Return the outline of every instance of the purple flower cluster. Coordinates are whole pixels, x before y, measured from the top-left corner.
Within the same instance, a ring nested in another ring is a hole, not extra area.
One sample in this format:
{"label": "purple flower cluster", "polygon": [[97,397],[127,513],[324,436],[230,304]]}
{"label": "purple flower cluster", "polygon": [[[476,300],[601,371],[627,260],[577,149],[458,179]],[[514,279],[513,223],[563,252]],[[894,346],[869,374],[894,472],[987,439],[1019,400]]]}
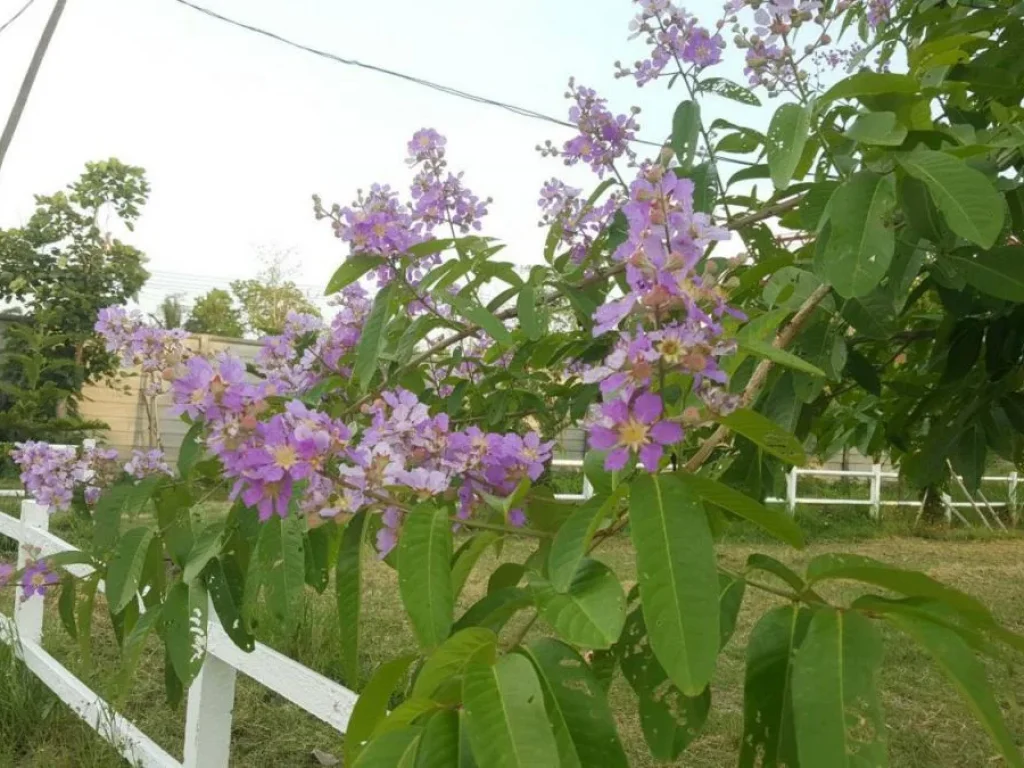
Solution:
{"label": "purple flower cluster", "polygon": [[79,451],[67,446],[53,446],[43,442],[17,443],[11,455],[20,468],[20,479],[26,490],[37,502],[46,506],[52,511],[63,511],[71,507],[76,489],[81,489],[86,503],[93,506],[103,490],[119,480],[126,472],[138,480],[153,474],[174,475],[166,461],[162,451],[156,449],[147,451],[135,450],[126,464],[121,465],[116,449],[97,446],[84,448]]}
{"label": "purple flower cluster", "polygon": [[353,254],[369,254],[383,257],[383,262],[374,272],[378,284],[382,287],[401,274],[414,285],[426,270],[441,263],[441,254],[435,253],[416,258],[409,258],[408,249],[433,237],[436,229],[441,225],[453,234],[479,230],[491,199],[480,199],[465,186],[462,173],[454,174],[448,171],[444,136],[432,129],[423,129],[416,132],[408,144],[408,164],[417,170],[411,186],[411,202],[402,202],[398,192],[388,186],[373,185],[368,194],[359,193],[357,200],[347,207],[335,205],[328,211],[323,208],[318,197],[314,198],[317,218],[331,218],[336,236],[349,243]]}
{"label": "purple flower cluster", "polygon": [[631,76],[642,86],[662,76],[666,67],[674,63],[673,69],[682,70],[685,63],[691,65],[695,71],[717,64],[721,61],[725,42],[717,31],[713,33],[706,28],[698,25],[696,17],[668,0],[634,0],[640,7],[640,11],[630,24],[631,38],[642,37],[651,50],[650,56],[646,59],[636,61],[632,68],[627,68],[616,62],[618,77]]}
{"label": "purple flower cluster", "polygon": [[539,225],[543,227],[559,226],[559,240],[569,249],[571,261],[577,264],[582,262],[597,238],[605,230],[621,201],[615,194],[600,205],[587,205],[581,189],[570,187],[563,182],[553,178],[542,187],[538,203],[543,213]]}
{"label": "purple flower cluster", "polygon": [[676,420],[661,420],[662,400],[652,389],[669,374],[683,374],[709,408],[728,409],[735,400],[723,390],[728,381],[718,359],[735,351],[735,342],[725,339],[724,315],[743,316],[728,306],[714,282],[715,263],[705,261],[702,273],[697,270],[698,264],[713,242],[729,240],[729,231],[716,227],[708,215],[693,210],[693,183],[658,165],[649,165],[630,186],[629,199],[621,209],[628,223],[628,235],[612,257],[626,265],[627,294],[600,306],[595,313],[595,335],[612,332],[631,319],[632,332],[619,332],[618,342],[602,364],[584,370],[583,381],[599,384],[606,403],[590,423],[591,444],[596,448],[610,451],[605,464],[610,469],[621,469],[633,454],[652,472],[662,457],[663,447],[683,438],[683,428]]}
{"label": "purple flower cluster", "polygon": [[43,597],[48,589],[59,582],[59,578],[56,572],[50,568],[46,560],[35,560],[28,564],[23,572],[20,584],[22,591],[21,600],[25,601],[36,595]]}
{"label": "purple flower cluster", "polygon": [[124,368],[139,366],[144,374],[157,374],[161,376],[148,376],[144,389],[148,395],[157,395],[162,390],[162,375],[189,356],[189,351],[184,344],[189,334],[181,329],[164,329],[146,324],[140,312],[127,310],[119,305],[100,310],[94,329],[103,337],[107,351],[118,355]]}
{"label": "purple flower cluster", "polygon": [[868,0],[867,5],[867,13],[866,18],[871,29],[876,29],[889,20],[892,8],[892,0]]}
{"label": "purple flower cluster", "polygon": [[576,84],[574,79],[570,79],[566,97],[574,102],[569,111],[569,119],[579,130],[578,135],[565,142],[560,151],[549,141],[537,148],[543,156],[563,156],[566,166],[584,162],[601,177],[611,169],[615,160],[625,155],[632,162],[636,156],[630,145],[639,129],[636,117],[640,110],[634,106],[629,115],[621,114],[615,116],[607,107],[607,100],[598,96],[594,90]]}

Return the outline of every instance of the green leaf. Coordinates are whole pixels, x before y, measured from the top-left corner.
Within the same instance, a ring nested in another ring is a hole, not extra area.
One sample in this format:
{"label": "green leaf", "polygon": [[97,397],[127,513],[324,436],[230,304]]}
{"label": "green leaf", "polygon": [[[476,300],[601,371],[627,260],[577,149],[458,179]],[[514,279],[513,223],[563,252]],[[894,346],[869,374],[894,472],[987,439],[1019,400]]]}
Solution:
{"label": "green leaf", "polygon": [[460,719],[459,712],[455,710],[445,710],[434,715],[427,721],[420,739],[416,759],[415,768],[460,768]]}
{"label": "green leaf", "polygon": [[748,557],[746,565],[747,569],[757,569],[773,575],[791,587],[796,593],[802,594],[807,586],[804,580],[796,573],[783,563],[768,555],[761,553],[753,553]]}
{"label": "green leaf", "polygon": [[806,461],[806,457],[799,441],[792,435],[761,414],[747,409],[739,409],[728,415],[719,419],[719,423],[748,439],[763,450],[787,463],[802,466]]}
{"label": "green leaf", "polygon": [[680,103],[674,113],[671,146],[677,157],[681,166],[686,169],[692,165],[696,152],[699,140],[701,123],[700,106],[694,102],[688,100]]}
{"label": "green leaf", "polygon": [[210,561],[220,553],[222,545],[222,537],[224,526],[218,523],[212,523],[199,533],[185,562],[182,578],[185,583],[192,582],[202,572]]}
{"label": "green leaf", "polygon": [[720,591],[719,596],[720,614],[719,637],[719,646],[720,650],[726,646],[734,633],[746,588],[746,580],[741,578],[735,578],[728,574],[720,573],[719,578]]}
{"label": "green leaf", "polygon": [[308,529],[305,533],[304,551],[305,555],[305,583],[321,594],[325,591],[330,579],[330,572],[329,559],[336,540],[337,530],[334,525],[321,525]]}
{"label": "green leaf", "polygon": [[453,622],[454,596],[450,566],[452,551],[451,524],[445,509],[422,505],[407,514],[403,524],[398,549],[399,590],[415,634],[423,648],[437,647],[449,634]]}
{"label": "green leaf", "polygon": [[864,556],[849,554],[838,554],[828,553],[814,558],[807,566],[807,580],[810,585],[826,580],[847,579],[858,581],[913,597],[924,597],[945,603],[977,623],[990,626],[996,623],[987,608],[973,597],[937,581],[923,573],[897,568]]}
{"label": "green leaf", "polygon": [[190,615],[191,611],[189,586],[179,581],[171,588],[161,609],[158,631],[163,641],[175,674],[185,689],[190,685],[199,669],[192,663],[193,651],[193,638],[190,628]]}
{"label": "green leaf", "polygon": [[815,613],[793,662],[792,679],[792,699],[800,764],[811,766],[828,766],[836,768],[873,768],[887,766],[886,729],[876,679],[883,652],[881,640],[872,622],[857,612],[822,609]]}
{"label": "green leaf", "polygon": [[536,341],[544,335],[545,329],[538,312],[536,288],[528,284],[523,286],[519,293],[517,301],[518,315],[521,326],[530,340]]}
{"label": "green leaf", "polygon": [[463,705],[466,712],[469,737],[476,761],[489,768],[537,768],[541,766],[557,766],[559,762],[557,745],[545,709],[542,688],[531,663],[518,653],[500,657],[495,666],[473,662],[467,669],[463,687]]}
{"label": "green leaf", "polygon": [[824,279],[832,284],[837,292],[846,299],[867,295],[878,284],[888,271],[895,249],[895,233],[889,218],[895,203],[895,182],[892,174],[883,176],[865,171],[855,174],[842,184],[835,193],[830,204],[833,210],[842,213],[831,218],[831,233],[822,254],[819,272]]}
{"label": "green leaf", "polygon": [[119,614],[135,596],[138,590],[142,571],[148,549],[154,535],[151,529],[144,527],[138,527],[128,531],[120,540],[107,570],[106,581],[106,591],[107,599],[113,614]]}
{"label": "green leaf", "polygon": [[[381,664],[375,671],[369,682],[357,699],[348,724],[344,743],[345,765],[353,764],[379,723],[385,718],[392,693],[407,674],[409,667],[415,659],[416,655],[406,655]],[[396,731],[388,736],[401,731]]]}
{"label": "green leaf", "polygon": [[183,567],[194,545],[193,524],[190,512],[192,498],[187,488],[179,485],[162,488],[153,496],[157,514],[157,521],[169,554],[177,566]]}
{"label": "green leaf", "polygon": [[816,108],[819,112],[823,111],[828,104],[838,99],[878,95],[905,94],[917,94],[920,89],[919,83],[913,78],[907,75],[864,71],[849,77],[841,81],[831,88],[817,100]]}
{"label": "green leaf", "polygon": [[495,315],[482,306],[461,296],[449,294],[445,294],[435,297],[439,300],[449,304],[468,320],[476,324],[496,341],[503,344],[510,345],[514,343],[514,339],[509,331]]}
{"label": "green leaf", "polygon": [[706,477],[680,472],[677,476],[688,488],[707,502],[721,507],[757,525],[773,536],[786,543],[798,548],[803,548],[806,544],[804,533],[792,518],[780,511],[773,511],[754,499],[716,480]]}
{"label": "green leaf", "polygon": [[121,521],[124,514],[134,515],[139,512],[152,495],[158,484],[162,482],[162,478],[154,476],[141,481],[127,480],[116,484],[102,494],[93,510],[93,551],[104,552],[114,547],[120,534]]}
{"label": "green leaf", "polygon": [[182,441],[178,456],[178,467],[179,475],[183,478],[188,478],[192,468],[202,456],[204,451],[201,436],[204,425],[202,421],[196,421],[190,427]]}
{"label": "green leaf", "polygon": [[372,269],[385,263],[385,259],[377,255],[356,253],[348,257],[335,272],[328,282],[324,295],[329,296],[337,293],[360,278]]}
{"label": "green leaf", "polygon": [[599,561],[582,559],[566,593],[556,591],[552,584],[541,577],[530,575],[530,586],[537,602],[540,616],[553,627],[560,637],[576,646],[591,649],[610,647],[619,638],[625,618],[625,595],[619,580],[609,568]]}
{"label": "green leaf", "polygon": [[470,663],[474,662],[493,664],[496,658],[497,644],[498,639],[495,633],[488,629],[480,627],[470,627],[454,634],[443,643],[428,657],[420,670],[413,687],[413,696],[424,697],[431,697],[440,686],[451,679],[462,675]]}
{"label": "green leaf", "polygon": [[825,377],[824,371],[799,357],[785,350],[780,349],[769,343],[753,338],[740,338],[739,343],[739,349],[744,352],[770,360],[780,365],[815,376]]}
{"label": "green leaf", "polygon": [[488,580],[487,592],[492,593],[503,589],[517,586],[521,580],[525,572],[525,568],[521,563],[508,562],[500,565],[494,570]]}
{"label": "green leaf", "polygon": [[128,693],[132,689],[141,656],[149,636],[156,627],[161,618],[161,610],[158,608],[147,612],[141,616],[123,642],[120,663],[114,685],[115,694],[113,704],[118,705],[122,704]]}
{"label": "green leaf", "polygon": [[767,159],[771,174],[771,178],[776,189],[783,190],[787,188],[799,164],[809,134],[810,124],[810,114],[808,110],[796,104],[781,105],[773,115],[768,129],[766,147]]}
{"label": "green leaf", "polygon": [[423,729],[416,727],[406,727],[401,729],[388,732],[379,737],[374,739],[360,752],[358,757],[352,764],[354,768],[413,768],[415,757]]}
{"label": "green leaf", "polygon": [[896,114],[892,112],[884,111],[880,112],[871,112],[859,114],[852,125],[843,134],[848,138],[863,144],[889,146],[898,146],[902,144],[908,135],[907,128],[900,123]]}
{"label": "green leaf", "polygon": [[1008,765],[1017,768],[1024,768],[1024,761],[1012,735],[1007,728],[999,705],[993,696],[987,680],[984,667],[965,640],[954,630],[943,625],[906,612],[885,612],[884,619],[908,635],[932,657],[960,694],[975,717],[981,724]]}
{"label": "green leaf", "polygon": [[58,612],[63,625],[72,639],[77,639],[77,631],[75,617],[76,593],[76,578],[69,573],[64,573],[61,577],[61,590],[58,602]]}
{"label": "green leaf", "polygon": [[548,715],[554,726],[562,768],[598,766],[627,768],[629,764],[616,730],[615,721],[603,690],[588,666],[574,649],[552,638],[543,638],[529,644],[521,652],[532,662],[543,687]]}
{"label": "green leaf", "polygon": [[933,200],[948,225],[956,234],[985,248],[991,248],[995,243],[1002,229],[1005,213],[1003,198],[985,175],[969,166],[962,160],[946,153],[924,149],[919,149],[911,153],[899,155],[897,159],[902,168],[911,176],[923,182],[927,186]]}
{"label": "green leaf", "polygon": [[356,351],[356,360],[353,372],[360,384],[361,391],[366,392],[376,370],[378,359],[383,346],[385,326],[392,313],[394,283],[390,283],[378,291],[374,299],[373,305],[364,325]]}
{"label": "green leaf", "polygon": [[654,653],[672,681],[688,696],[697,695],[706,687],[714,671],[718,650],[719,628],[718,578],[712,538],[706,515],[697,496],[675,476],[642,474],[633,483],[630,504],[630,531],[636,552],[637,569],[643,613]]}
{"label": "green leaf", "polygon": [[270,615],[279,626],[289,631],[295,627],[302,612],[305,581],[305,562],[303,534],[305,525],[304,519],[296,514],[294,510],[289,510],[289,516],[283,520],[275,515],[262,524],[257,551],[261,581]]}
{"label": "green leaf", "polygon": [[971,255],[955,253],[940,254],[939,260],[949,265],[966,280],[968,284],[986,294],[1009,301],[1024,302],[1024,248],[1017,246],[1006,246]]}
{"label": "green leaf", "polygon": [[675,760],[701,732],[710,710],[710,687],[705,688],[698,696],[685,696],[672,682],[652,651],[642,608],[638,608],[629,614],[621,639],[612,651],[618,658],[624,676],[639,698],[639,712],[642,731],[655,759],[667,761]]}
{"label": "green leaf", "polygon": [[492,532],[483,532],[474,535],[467,539],[454,555],[451,571],[454,598],[457,600],[463,589],[468,578],[479,559],[489,547],[500,538],[499,534]]}
{"label": "green leaf", "polygon": [[552,587],[559,592],[567,591],[581,563],[585,557],[595,534],[602,524],[617,507],[628,491],[628,486],[622,485],[610,496],[592,498],[578,508],[557,531],[548,556],[548,575]]}
{"label": "green leaf", "polygon": [[335,579],[339,624],[341,661],[344,679],[350,687],[357,687],[359,680],[359,638],[361,595],[361,561],[366,513],[360,511],[346,523],[337,557]]}
{"label": "green leaf", "polygon": [[515,587],[506,587],[489,593],[471,606],[460,618],[453,627],[455,631],[474,626],[486,627],[498,634],[515,613],[532,605],[533,601],[530,595],[526,590]]}
{"label": "green leaf", "polygon": [[782,768],[799,766],[792,705],[791,674],[793,656],[803,640],[810,622],[811,611],[794,604],[776,607],[764,614],[752,630],[747,646],[744,691],[744,729],[740,744],[739,768]]}
{"label": "green leaf", "polygon": [[712,77],[698,83],[697,91],[703,93],[711,93],[751,106],[761,106],[761,102],[752,91],[727,79],[719,77]]}
{"label": "green leaf", "polygon": [[82,581],[75,608],[77,619],[77,637],[83,665],[88,669],[92,666],[91,647],[91,630],[95,599],[101,573],[98,571]]}
{"label": "green leaf", "polygon": [[242,606],[243,596],[243,588],[233,563],[222,562],[221,558],[216,558],[209,563],[205,572],[206,584],[212,602],[220,622],[226,633],[242,650],[253,651],[256,639],[248,632]]}

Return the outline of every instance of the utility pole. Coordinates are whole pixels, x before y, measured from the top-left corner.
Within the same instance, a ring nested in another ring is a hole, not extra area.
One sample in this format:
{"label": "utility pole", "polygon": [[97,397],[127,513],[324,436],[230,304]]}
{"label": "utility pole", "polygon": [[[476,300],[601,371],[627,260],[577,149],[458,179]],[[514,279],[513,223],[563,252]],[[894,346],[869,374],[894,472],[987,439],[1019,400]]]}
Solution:
{"label": "utility pole", "polygon": [[3,164],[43,59],[66,4],[66,0],[57,0],[37,46],[8,119],[2,135],[0,135],[0,170]]}

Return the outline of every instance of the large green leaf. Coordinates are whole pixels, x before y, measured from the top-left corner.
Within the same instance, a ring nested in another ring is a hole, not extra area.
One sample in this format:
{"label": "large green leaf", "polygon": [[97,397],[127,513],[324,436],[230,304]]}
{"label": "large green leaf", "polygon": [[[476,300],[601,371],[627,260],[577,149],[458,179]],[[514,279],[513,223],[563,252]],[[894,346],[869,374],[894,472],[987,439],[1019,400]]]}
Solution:
{"label": "large green leaf", "polygon": [[325,295],[330,296],[340,291],[347,286],[356,281],[372,269],[385,263],[384,258],[378,255],[356,253],[348,257],[335,272],[329,281],[325,290]]}
{"label": "large green leaf", "polygon": [[438,300],[443,301],[449,304],[467,319],[476,324],[495,340],[503,344],[512,344],[514,340],[511,334],[498,317],[484,307],[467,298],[457,295],[445,294],[437,296]]}
{"label": "large green leaf", "polygon": [[810,122],[810,112],[802,106],[790,103],[779,106],[772,118],[768,128],[766,148],[768,165],[771,172],[771,178],[776,189],[783,190],[787,188],[799,164],[809,134]]}
{"label": "large green leaf", "polygon": [[722,572],[719,576],[720,591],[719,596],[720,613],[719,638],[719,644],[720,650],[726,646],[734,633],[746,588],[746,580],[742,578],[737,578]]}
{"label": "large green leaf", "polygon": [[739,768],[795,768],[799,765],[792,705],[791,672],[794,654],[802,641],[810,621],[810,611],[795,604],[773,608],[763,615],[753,629],[747,645],[744,691],[744,730],[740,745]]}
{"label": "large green leaf", "polygon": [[153,494],[162,478],[154,476],[141,481],[127,480],[114,485],[101,495],[92,512],[93,522],[93,532],[92,547],[94,551],[105,552],[114,547],[120,534],[121,520],[125,514],[133,515],[138,513]]}
{"label": "large green leaf", "polygon": [[462,675],[469,664],[473,662],[491,664],[495,662],[497,646],[497,635],[489,629],[478,627],[470,627],[453,634],[428,657],[417,675],[413,690],[413,696],[431,697],[439,687],[451,679]]}
{"label": "large green leaf", "polygon": [[832,217],[831,233],[817,265],[822,277],[833,285],[836,291],[846,299],[867,295],[878,284],[888,271],[895,249],[895,236],[890,216],[896,201],[894,176],[890,174],[882,176],[866,171],[854,174],[835,191],[831,204],[832,210],[842,213]]}
{"label": "large green leaf", "polygon": [[156,627],[161,618],[161,610],[157,608],[142,615],[125,638],[122,645],[120,662],[113,687],[115,692],[114,701],[116,705],[122,704],[127,695],[133,688],[134,680],[144,648],[149,636]]}
{"label": "large green leaf", "polygon": [[536,768],[540,766],[557,766],[559,762],[557,745],[545,710],[543,689],[530,661],[517,653],[501,657],[494,665],[474,663],[467,668],[463,688],[463,705],[467,714],[468,732],[474,755],[479,764],[491,768]]}
{"label": "large green leaf", "polygon": [[260,569],[260,578],[270,616],[287,631],[295,627],[301,614],[305,582],[305,562],[303,532],[306,522],[291,509],[288,517],[283,520],[275,515],[262,524],[257,551],[257,558]]}
{"label": "large green leaf", "polygon": [[572,648],[552,638],[542,638],[531,643],[522,650],[533,664],[543,686],[548,715],[555,727],[562,768],[598,766],[626,768],[629,764],[616,730],[615,721],[603,690],[587,664]]}
{"label": "large green leaf", "polygon": [[112,559],[108,567],[106,578],[106,595],[112,613],[119,614],[135,596],[138,590],[146,555],[154,534],[151,528],[138,527],[127,531],[118,543]]}
{"label": "large green leaf", "polygon": [[720,424],[745,437],[766,452],[789,464],[802,465],[806,462],[806,456],[800,443],[795,437],[761,414],[748,409],[739,409],[728,415],[719,419]]}
{"label": "large green leaf", "polygon": [[630,503],[630,531],[636,552],[637,568],[643,612],[654,653],[672,681],[687,695],[694,696],[702,692],[710,680],[714,671],[719,642],[718,576],[710,527],[698,496],[676,476],[643,474],[633,482]]}
{"label": "large green leaf", "polygon": [[949,226],[956,234],[985,248],[991,248],[995,243],[1003,226],[1005,205],[1001,196],[987,177],[958,158],[942,152],[924,149],[919,149],[914,152],[898,156],[899,164],[909,175],[922,181],[927,187],[937,207]]}
{"label": "large green leaf", "polygon": [[677,108],[673,118],[673,128],[671,140],[671,146],[683,168],[689,168],[692,164],[698,145],[701,123],[700,106],[694,102],[688,100],[680,103]]}
{"label": "large green leaf", "polygon": [[721,507],[757,525],[773,536],[797,548],[802,548],[805,544],[805,537],[803,532],[793,519],[781,511],[774,511],[747,495],[711,478],[679,472],[678,478],[705,501]]}
{"label": "large green leaf", "polygon": [[415,758],[423,729],[416,727],[408,726],[403,728],[390,731],[371,741],[359,754],[352,764],[354,768],[414,768]]}
{"label": "large green leaf", "polygon": [[641,727],[652,754],[659,760],[675,760],[701,732],[710,710],[710,688],[705,688],[698,696],[686,696],[673,684],[652,650],[642,608],[637,608],[628,616],[621,638],[611,653],[618,658],[623,675],[638,697]]}
{"label": "large green leaf", "polygon": [[969,284],[983,293],[1002,299],[1015,302],[1024,302],[1024,248],[1017,246],[1006,246],[975,254],[953,253],[940,255],[940,261],[951,266]]}
{"label": "large green leaf", "polygon": [[191,585],[179,582],[171,588],[160,610],[159,633],[164,643],[174,673],[184,689],[188,688],[202,666],[207,625],[208,594],[201,582],[197,581]]}
{"label": "large green leaf", "polygon": [[534,604],[530,593],[523,589],[516,587],[507,587],[490,592],[470,607],[459,619],[454,626],[455,631],[474,626],[485,627],[495,632],[500,632],[505,625],[517,612]]}
{"label": "large green leaf", "polygon": [[208,564],[204,573],[210,597],[220,622],[228,636],[241,648],[246,651],[252,651],[256,641],[249,631],[243,613],[243,585],[236,565],[230,561],[225,561],[220,558],[216,558]]}
{"label": "large green leaf", "polygon": [[359,684],[359,652],[361,597],[361,563],[366,512],[360,512],[350,519],[343,532],[335,569],[335,582],[339,624],[341,664],[345,682],[353,689]]}
{"label": "large green leaf", "polygon": [[211,523],[197,535],[189,554],[185,561],[185,565],[182,576],[183,582],[191,582],[202,572],[210,561],[220,553],[222,545],[223,524],[217,523]]}
{"label": "large green leaf", "polygon": [[358,697],[348,724],[344,744],[346,765],[353,764],[379,723],[386,717],[391,696],[398,685],[405,677],[410,666],[416,657],[412,655],[406,655],[381,664],[375,671],[369,682]]}
{"label": "large green leaf", "polygon": [[788,368],[824,378],[825,372],[794,354],[779,348],[767,342],[754,338],[747,337],[739,339],[739,350],[771,361]]}
{"label": "large green leaf", "polygon": [[888,765],[884,718],[876,683],[877,674],[883,653],[881,638],[871,621],[857,612],[820,609],[814,615],[794,660],[792,674],[792,700],[800,765],[842,768],[883,768]]}
{"label": "large green leaf", "polygon": [[359,343],[356,349],[356,360],[353,372],[358,381],[363,392],[367,391],[371,380],[376,370],[378,359],[384,342],[384,329],[392,313],[394,283],[389,283],[377,292],[369,315],[363,325]]}
{"label": "large green leaf", "polygon": [[618,579],[608,567],[596,560],[584,559],[580,563],[566,593],[557,591],[551,583],[538,576],[531,576],[530,585],[538,605],[540,616],[552,626],[561,638],[577,646],[590,649],[610,647],[619,637],[625,618],[625,595]]}
{"label": "large green leaf", "polygon": [[422,504],[407,514],[402,528],[398,551],[399,587],[400,595],[420,644],[425,648],[435,648],[448,637],[453,620],[454,602],[450,565],[452,554],[452,541],[451,524],[444,509]]}
{"label": "large green leaf", "polygon": [[609,496],[594,497],[578,508],[558,530],[552,543],[548,558],[548,577],[553,588],[561,593],[567,591],[593,540],[594,535],[602,524],[615,509],[628,490],[628,486],[621,486]]}
{"label": "large green leaf", "polygon": [[451,571],[454,597],[458,599],[470,574],[481,556],[499,539],[499,534],[492,532],[482,532],[472,536],[461,545],[454,555]]}
{"label": "large green leaf", "polygon": [[520,290],[517,302],[518,315],[521,326],[529,339],[536,341],[544,335],[545,329],[537,305],[537,291],[532,285],[526,284]]}
{"label": "large green leaf", "polygon": [[907,128],[898,122],[898,116],[892,112],[882,111],[863,113],[858,115],[852,125],[847,128],[844,135],[848,138],[863,144],[889,146],[900,146],[908,135]]}
{"label": "large green leaf", "polygon": [[424,727],[420,740],[416,757],[415,768],[460,768],[460,716],[457,710],[446,710],[437,713],[429,718]]}
{"label": "large green leaf", "polygon": [[1017,768],[1024,768],[1024,761],[1012,735],[1005,724],[1000,707],[994,698],[986,678],[985,669],[963,637],[956,631],[939,623],[903,611],[885,612],[884,618],[919,644],[936,662],[958,691],[973,714],[988,734],[1008,765]]}
{"label": "large green leaf", "polygon": [[829,103],[838,99],[866,96],[897,94],[916,94],[920,89],[919,83],[913,78],[907,75],[864,71],[851,76],[836,84],[817,100],[816,107],[819,111],[823,110]]}

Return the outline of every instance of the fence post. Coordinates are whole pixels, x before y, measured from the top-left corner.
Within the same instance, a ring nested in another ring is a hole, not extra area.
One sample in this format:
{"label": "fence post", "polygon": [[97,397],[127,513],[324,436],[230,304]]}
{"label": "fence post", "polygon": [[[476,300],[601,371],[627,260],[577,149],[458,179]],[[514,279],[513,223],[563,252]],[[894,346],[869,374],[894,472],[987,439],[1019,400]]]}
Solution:
{"label": "fence post", "polygon": [[798,469],[794,465],[787,474],[786,479],[786,507],[787,513],[791,516],[795,516],[795,511],[797,495],[797,487]]}
{"label": "fence post", "polygon": [[1018,502],[1017,498],[1018,480],[1018,473],[1014,471],[1009,474],[1008,497],[1008,501],[1011,514],[1011,520],[1015,526],[1018,521]]}
{"label": "fence post", "polygon": [[877,520],[880,518],[882,475],[882,466],[879,462],[872,465],[872,475],[870,481],[870,515],[872,519]]}
{"label": "fence post", "polygon": [[[184,768],[227,768],[229,763],[231,731],[235,692],[236,670],[217,657],[208,653],[201,669],[188,691],[184,749]],[[211,622],[216,621],[211,607]]]}
{"label": "fence post", "polygon": [[[16,597],[14,609],[14,619],[20,639],[37,643],[41,641],[45,602],[39,595],[23,601],[23,590],[19,585],[16,590]],[[48,507],[38,504],[35,500],[26,499],[21,502],[21,512],[20,519],[23,530],[33,529],[44,531],[48,530],[49,518]],[[17,567],[20,571],[28,565],[29,555],[28,546],[23,539],[18,550]]]}

